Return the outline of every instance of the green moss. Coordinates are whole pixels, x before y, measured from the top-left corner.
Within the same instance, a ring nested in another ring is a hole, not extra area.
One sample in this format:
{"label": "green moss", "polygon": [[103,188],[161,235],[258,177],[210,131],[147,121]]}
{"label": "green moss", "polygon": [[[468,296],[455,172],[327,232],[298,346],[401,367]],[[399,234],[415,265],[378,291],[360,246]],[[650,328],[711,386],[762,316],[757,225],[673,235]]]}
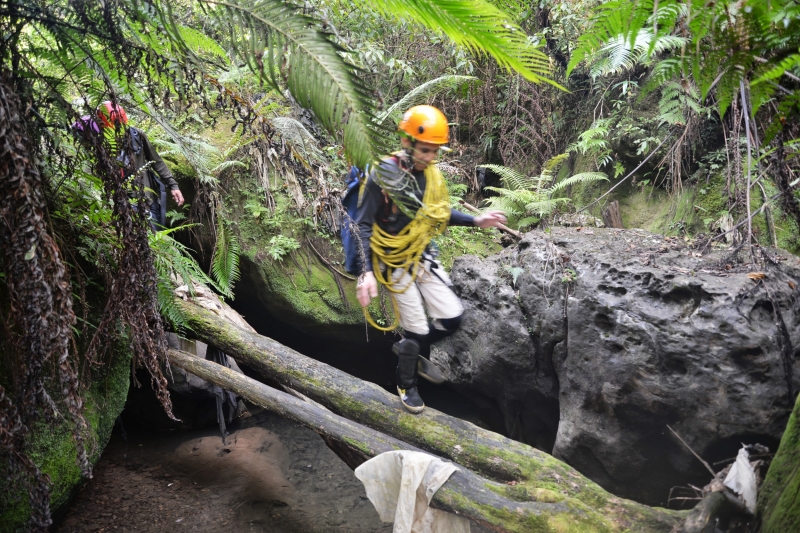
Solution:
{"label": "green moss", "polygon": [[[125,342],[121,342],[112,359],[113,363],[103,369],[103,374],[94,379],[90,388],[84,395],[85,418],[89,427],[89,439],[86,444],[90,462],[95,465],[108,441],[116,419],[124,406],[128,390],[131,355]],[[77,449],[71,433],[71,423],[63,418],[53,425],[42,422],[36,423],[31,429],[28,451],[30,457],[43,473],[49,475],[52,485],[50,508],[54,511],[68,502],[74,490],[83,480],[76,461]],[[15,533],[24,531],[30,512],[27,493],[5,489],[0,494],[0,533]]]}
{"label": "green moss", "polygon": [[[580,503],[539,504],[532,508],[524,506],[509,508],[480,505],[444,487],[440,491],[443,498],[455,510],[462,514],[481,515],[491,524],[501,525],[507,531],[523,533],[601,533],[624,530],[624,528],[616,525],[608,518]],[[658,531],[670,531],[661,527]]]}
{"label": "green moss", "polygon": [[168,167],[172,172],[176,179],[193,179],[197,177],[197,172],[184,157],[176,156],[165,156],[164,160]]}
{"label": "green moss", "polygon": [[487,257],[502,250],[502,246],[499,242],[499,230],[480,230],[473,228],[456,226],[448,228],[446,232],[434,240],[440,251],[440,260],[445,269],[450,270],[456,258],[462,255],[475,255],[481,258]]}
{"label": "green moss", "polygon": [[800,477],[800,422],[800,395],[793,410],[777,452],[771,464],[758,496],[758,514],[762,517],[762,533],[782,533],[792,531],[800,531]]}
{"label": "green moss", "polygon": [[367,446],[362,442],[355,439],[350,438],[346,436],[342,437],[343,442],[354,449],[359,450],[367,456],[373,455],[373,451]]}

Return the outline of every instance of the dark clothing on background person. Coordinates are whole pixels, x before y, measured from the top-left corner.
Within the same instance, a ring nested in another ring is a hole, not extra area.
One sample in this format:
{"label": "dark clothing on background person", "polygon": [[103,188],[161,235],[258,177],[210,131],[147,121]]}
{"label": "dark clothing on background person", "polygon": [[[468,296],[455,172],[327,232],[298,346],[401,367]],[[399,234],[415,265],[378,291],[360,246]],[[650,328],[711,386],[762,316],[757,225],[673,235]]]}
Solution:
{"label": "dark clothing on background person", "polygon": [[[179,190],[178,184],[174,178],[172,173],[152,145],[144,132],[130,126],[125,137],[126,146],[120,156],[122,165],[128,167],[128,156],[132,162],[132,167],[137,173],[135,180],[135,184],[141,184],[145,189],[148,207],[152,209],[152,204],[159,202],[159,186],[150,172],[157,174],[161,181],[168,190]],[[150,162],[147,171],[137,172]]]}
{"label": "dark clothing on background person", "polygon": [[[124,138],[125,146],[118,158],[121,165],[130,172],[131,168],[135,173],[134,184],[143,186],[147,208],[150,214],[150,223],[154,232],[166,225],[167,190],[180,190],[171,172],[158,153],[152,146],[145,133],[133,127],[129,127]],[[149,164],[148,169],[142,169]],[[137,194],[132,192],[131,197]]]}
{"label": "dark clothing on background person", "polygon": [[[360,240],[366,263],[361,271],[373,272],[372,255],[370,240],[373,233],[373,223],[377,223],[379,227],[388,233],[396,235],[411,222],[411,218],[401,211],[391,199],[385,197],[382,188],[375,179],[375,173],[380,172],[380,179],[385,186],[393,189],[393,195],[405,205],[421,207],[426,185],[425,171],[407,171],[402,169],[396,156],[382,160],[378,170],[372,172],[368,177],[355,221],[358,226]],[[449,226],[474,226],[474,217],[451,208]],[[416,182],[416,187],[409,187],[406,182],[413,177]],[[412,193],[416,200],[410,197]]]}

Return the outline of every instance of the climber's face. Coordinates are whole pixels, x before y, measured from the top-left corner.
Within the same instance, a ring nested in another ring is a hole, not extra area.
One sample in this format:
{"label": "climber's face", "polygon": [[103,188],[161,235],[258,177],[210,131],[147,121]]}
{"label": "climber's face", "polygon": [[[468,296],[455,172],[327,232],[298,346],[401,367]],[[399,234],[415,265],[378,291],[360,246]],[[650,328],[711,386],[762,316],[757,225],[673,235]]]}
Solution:
{"label": "climber's face", "polygon": [[424,170],[437,158],[440,147],[436,144],[419,141],[413,144],[407,139],[402,139],[403,147],[411,150],[411,155],[414,166],[414,170],[420,171]]}

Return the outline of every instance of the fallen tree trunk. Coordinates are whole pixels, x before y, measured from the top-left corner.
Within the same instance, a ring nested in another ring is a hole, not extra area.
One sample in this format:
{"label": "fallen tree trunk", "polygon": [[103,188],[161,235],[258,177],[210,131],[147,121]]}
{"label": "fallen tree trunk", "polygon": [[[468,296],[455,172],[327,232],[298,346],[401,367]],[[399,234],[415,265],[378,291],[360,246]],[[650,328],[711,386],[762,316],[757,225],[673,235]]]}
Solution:
{"label": "fallen tree trunk", "polygon": [[[576,531],[596,532],[629,529],[632,523],[614,524],[615,519],[571,498],[556,498],[557,501],[520,501],[506,495],[509,486],[484,479],[462,466],[437,492],[431,502],[432,506],[467,518],[500,533],[539,531]],[[270,387],[218,364],[181,351],[169,349],[169,357],[172,364],[238,395],[255,404],[308,427],[320,434],[327,441],[332,441],[347,449],[350,458],[359,457],[361,462],[383,452],[401,449],[422,451],[415,447]],[[669,531],[669,523],[660,528],[635,530]]]}
{"label": "fallen tree trunk", "polygon": [[545,502],[568,502],[572,505],[593,509],[602,515],[615,517],[615,523],[640,524],[636,531],[668,531],[684,513],[650,507],[613,496],[566,464],[541,451],[429,408],[419,415],[412,415],[401,408],[396,397],[379,387],[307,357],[266,337],[241,329],[215,314],[188,301],[181,301],[181,306],[193,331],[202,340],[217,347],[238,361],[247,365],[268,381],[287,386],[307,396],[345,418],[362,424],[429,452],[448,459],[489,478],[513,483],[502,486],[508,496],[515,500]]}

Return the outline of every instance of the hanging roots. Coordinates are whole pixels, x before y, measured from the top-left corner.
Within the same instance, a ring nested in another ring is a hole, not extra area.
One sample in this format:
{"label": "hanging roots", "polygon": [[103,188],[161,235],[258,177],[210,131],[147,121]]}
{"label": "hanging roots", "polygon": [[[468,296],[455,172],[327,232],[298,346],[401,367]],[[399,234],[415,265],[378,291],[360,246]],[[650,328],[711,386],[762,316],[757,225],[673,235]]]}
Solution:
{"label": "hanging roots", "polygon": [[[92,139],[91,147],[95,156],[94,174],[102,177],[106,194],[113,200],[113,222],[120,244],[116,252],[115,262],[116,270],[106,281],[107,298],[102,320],[87,350],[87,359],[93,361],[118,339],[118,327],[123,326],[127,329],[133,353],[134,370],[140,367],[146,368],[151,376],[151,384],[167,415],[174,420],[166,379],[161,369],[160,360],[165,361],[168,367],[166,356],[167,343],[162,320],[158,310],[157,293],[158,278],[148,240],[149,224],[149,212],[147,208],[135,209],[128,195],[127,181],[135,175],[136,168],[127,169],[126,178],[116,160],[111,157],[108,145],[100,135]],[[132,151],[130,134],[117,139],[117,145]],[[141,206],[146,205],[143,189],[139,187],[134,201]]]}
{"label": "hanging roots", "polygon": [[11,370],[14,390],[13,401],[0,386],[0,445],[7,456],[8,473],[12,479],[28,487],[32,511],[31,528],[43,530],[50,524],[49,507],[50,480],[27,457],[24,443],[32,424],[42,417],[51,422],[57,415],[57,408],[45,389],[43,375],[45,364],[54,359],[57,363],[60,392],[74,425],[74,435],[78,451],[78,463],[86,477],[92,475],[84,444],[86,427],[76,374],[69,358],[71,331],[75,318],[72,308],[70,281],[55,241],[49,232],[45,216],[44,183],[34,160],[34,152],[27,133],[18,98],[12,85],[4,78],[0,78],[0,242],[4,254],[6,281],[11,307],[7,329],[13,336],[13,344],[21,349]]}

